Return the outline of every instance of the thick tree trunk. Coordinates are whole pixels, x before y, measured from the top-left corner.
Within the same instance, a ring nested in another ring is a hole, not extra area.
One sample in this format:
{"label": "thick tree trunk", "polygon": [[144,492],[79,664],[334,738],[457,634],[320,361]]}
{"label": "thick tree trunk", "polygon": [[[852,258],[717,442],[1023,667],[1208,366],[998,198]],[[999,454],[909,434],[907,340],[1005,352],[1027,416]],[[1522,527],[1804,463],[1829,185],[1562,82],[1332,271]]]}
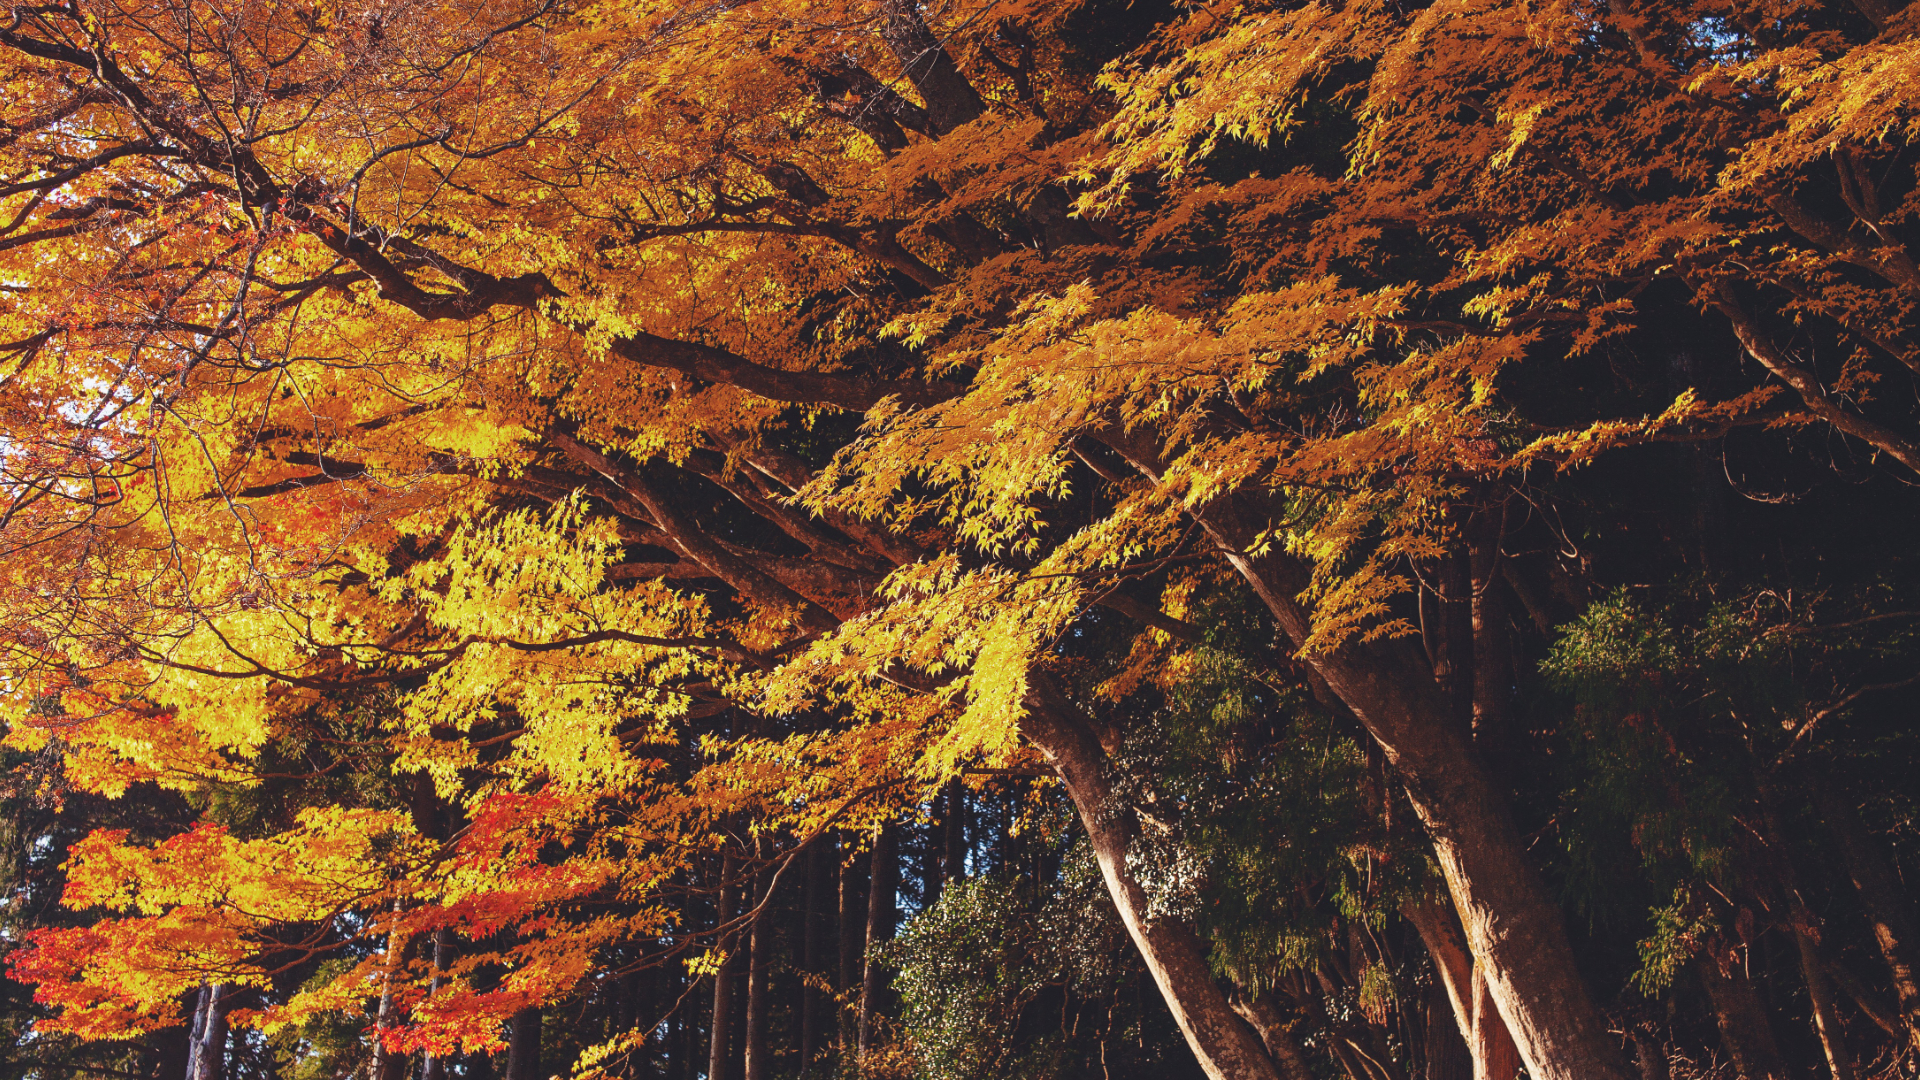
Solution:
{"label": "thick tree trunk", "polygon": [[[1308,655],[1308,663],[1378,742],[1403,779],[1411,803],[1428,832],[1476,961],[1484,966],[1489,992],[1534,1080],[1628,1080],[1626,1063],[1578,969],[1560,912],[1537,875],[1506,806],[1436,688],[1429,665],[1402,641],[1371,645],[1345,644]],[[1232,495],[1196,510],[1193,518],[1254,591],[1295,645],[1305,645],[1311,632],[1309,616],[1296,599],[1309,582],[1306,567],[1269,543],[1251,555],[1267,524],[1285,517],[1257,495]],[[1157,481],[1163,468],[1146,432],[1107,429],[1100,438],[1144,475]]]}
{"label": "thick tree trunk", "polygon": [[[1490,780],[1423,664],[1399,642],[1367,646],[1348,644],[1308,656],[1311,665],[1379,743],[1405,783],[1411,804],[1427,829],[1477,964],[1483,966],[1489,993],[1534,1080],[1624,1080],[1628,1075],[1622,1054],[1588,992],[1566,936],[1561,914],[1536,874],[1503,799]],[[1198,520],[1296,644],[1304,644],[1310,634],[1309,617],[1294,598],[1307,583],[1303,567],[1284,555],[1246,556],[1261,528],[1218,503],[1198,514]]]}
{"label": "thick tree trunk", "polygon": [[[802,921],[802,963],[805,977],[810,981],[825,976],[825,955],[822,905],[827,891],[827,876],[830,840],[823,835],[809,845],[806,857],[806,874]],[[800,1020],[798,1077],[807,1080],[813,1070],[813,1060],[818,1050],[822,1015],[822,994],[812,982],[803,983]]]}
{"label": "thick tree trunk", "polygon": [[[770,1066],[768,1031],[768,982],[773,941],[773,922],[763,909],[750,922],[748,978],[744,1041],[744,1080],[767,1080]],[[758,904],[767,888],[767,874],[761,873],[747,903]]]}
{"label": "thick tree trunk", "polygon": [[1315,1074],[1305,1053],[1288,1028],[1287,1021],[1269,994],[1253,999],[1237,997],[1232,1001],[1233,1009],[1255,1029],[1284,1080],[1315,1080]]}
{"label": "thick tree trunk", "polygon": [[1473,1058],[1458,1023],[1450,993],[1443,980],[1435,979],[1424,1012],[1423,1046],[1425,1063],[1425,1080],[1470,1080],[1475,1071]]}
{"label": "thick tree trunk", "polygon": [[890,824],[881,830],[873,845],[866,926],[864,935],[863,972],[861,987],[858,1030],[858,1060],[864,1064],[877,1039],[876,1019],[883,1006],[882,997],[886,988],[885,970],[872,956],[874,946],[892,937],[897,916],[898,846],[896,827]]}
{"label": "thick tree trunk", "polygon": [[1743,968],[1726,960],[1724,947],[1716,947],[1694,964],[1713,1009],[1724,1044],[1741,1080],[1788,1080],[1790,1075],[1777,1047],[1763,1003]]}
{"label": "thick tree trunk", "polygon": [[1451,1010],[1455,1028],[1467,1051],[1473,1080],[1511,1080],[1521,1063],[1516,1044],[1493,1004],[1488,983],[1474,961],[1453,911],[1439,899],[1429,898],[1402,904],[1401,913],[1414,925],[1436,969],[1438,983]]}
{"label": "thick tree trunk", "polygon": [[1279,1075],[1264,1049],[1230,1006],[1209,969],[1203,944],[1187,923],[1172,919],[1147,920],[1148,897],[1128,866],[1126,856],[1137,827],[1135,817],[1113,791],[1108,754],[1077,709],[1041,681],[1029,695],[1023,733],[1044,754],[1058,772],[1074,802],[1113,901],[1146,966],[1206,1074],[1214,1080],[1278,1080]]}
{"label": "thick tree trunk", "polygon": [[[713,978],[707,1080],[726,1080],[730,1074],[733,1006],[734,935],[724,932],[717,938],[715,948],[724,955]],[[729,882],[737,866],[730,855],[722,858],[718,893],[716,901],[716,925],[725,927],[735,917],[735,890]]]}
{"label": "thick tree trunk", "polygon": [[1853,805],[1840,795],[1818,784],[1814,792],[1817,804],[1834,838],[1870,921],[1878,947],[1889,970],[1907,1040],[1915,1050],[1920,1050],[1920,939],[1912,913],[1888,863],[1858,817]]}
{"label": "thick tree trunk", "polygon": [[504,1080],[546,1080],[542,1075],[542,1037],[543,1015],[539,1007],[528,1007],[515,1012],[510,1020],[508,1058]]}
{"label": "thick tree trunk", "polygon": [[1497,1012],[1491,995],[1490,984],[1481,966],[1476,963],[1472,980],[1474,1002],[1470,1048],[1474,1080],[1514,1080],[1520,1069],[1521,1061],[1515,1041]]}
{"label": "thick tree trunk", "polygon": [[225,996],[225,984],[210,984],[200,988],[190,1028],[185,1080],[223,1080],[228,1028],[226,1013],[231,1004],[222,1000]]}

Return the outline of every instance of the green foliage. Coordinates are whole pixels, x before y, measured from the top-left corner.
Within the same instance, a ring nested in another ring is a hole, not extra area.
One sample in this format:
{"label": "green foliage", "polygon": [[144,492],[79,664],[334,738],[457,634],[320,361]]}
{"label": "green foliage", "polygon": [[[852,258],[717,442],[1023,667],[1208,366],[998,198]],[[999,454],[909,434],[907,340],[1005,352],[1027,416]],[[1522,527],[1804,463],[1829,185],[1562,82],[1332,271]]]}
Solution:
{"label": "green foliage", "polygon": [[1059,1029],[1023,1039],[1023,1019],[1050,988],[1066,993],[1068,1002],[1115,999],[1122,983],[1139,969],[1084,837],[1066,847],[1057,878],[1040,891],[1033,882],[998,874],[953,884],[933,907],[911,920],[896,939],[879,948],[880,960],[899,969],[895,981],[902,1003],[902,1020],[924,1080],[976,1080],[1058,1076],[1072,1031]]}

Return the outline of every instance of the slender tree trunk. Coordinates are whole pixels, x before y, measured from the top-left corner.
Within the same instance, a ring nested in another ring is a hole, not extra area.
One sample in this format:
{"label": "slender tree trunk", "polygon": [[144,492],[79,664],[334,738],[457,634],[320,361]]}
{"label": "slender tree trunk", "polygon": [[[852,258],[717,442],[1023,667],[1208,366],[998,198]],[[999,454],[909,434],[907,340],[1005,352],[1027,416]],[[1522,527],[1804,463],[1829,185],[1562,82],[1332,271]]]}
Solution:
{"label": "slender tree trunk", "polygon": [[858,1059],[863,1065],[877,1041],[876,1018],[883,1004],[881,999],[886,986],[885,971],[873,958],[872,950],[874,946],[892,937],[897,915],[896,906],[898,871],[897,829],[890,824],[882,829],[873,846],[869,886],[869,902],[865,932],[864,964],[858,1027]]}
{"label": "slender tree trunk", "polygon": [[[432,955],[433,973],[430,979],[428,997],[432,998],[441,992],[446,982],[445,973],[452,959],[452,930],[447,927],[440,927],[433,936]],[[423,1058],[421,1080],[445,1080],[446,1073],[444,1060],[440,1055],[426,1054]]]}
{"label": "slender tree trunk", "polygon": [[865,894],[856,861],[851,856],[851,844],[845,844],[843,856],[838,862],[839,894],[839,969],[836,990],[841,999],[839,1012],[840,1050],[843,1063],[852,1059],[857,1045],[861,984],[861,955],[865,939]]}
{"label": "slender tree trunk", "polygon": [[1910,1047],[1920,1052],[1920,937],[1904,894],[1884,856],[1860,820],[1852,803],[1823,785],[1814,786],[1815,800],[1834,838],[1873,929],[1875,940],[1891,975],[1901,1021]]}
{"label": "slender tree trunk", "polygon": [[509,1044],[505,1080],[546,1080],[542,1075],[542,1037],[543,1015],[539,1007],[526,1007],[514,1013],[509,1022]]}
{"label": "slender tree trunk", "polygon": [[802,915],[802,964],[806,980],[802,988],[798,1075],[801,1080],[808,1080],[813,1070],[813,1060],[819,1046],[822,996],[812,980],[825,977],[825,958],[822,905],[827,888],[826,879],[830,847],[829,838],[822,836],[809,845],[806,856],[804,901]]}
{"label": "slender tree trunk", "polygon": [[938,903],[944,882],[945,833],[946,801],[943,793],[934,798],[929,821],[924,832],[924,846],[921,853],[921,911],[930,910]]}
{"label": "slender tree trunk", "polygon": [[1832,1080],[1854,1080],[1855,1071],[1844,1042],[1844,1036],[1834,1004],[1831,987],[1824,971],[1815,942],[1806,932],[1796,927],[1793,933],[1812,1007],[1814,1023],[1827,1061]]}
{"label": "slender tree trunk", "polygon": [[1036,679],[1035,690],[1029,694],[1023,732],[1055,767],[1073,800],[1119,915],[1205,1073],[1214,1080],[1277,1080],[1279,1074],[1261,1044],[1233,1010],[1209,970],[1203,943],[1184,921],[1168,918],[1148,920],[1148,895],[1127,865],[1126,854],[1138,826],[1134,815],[1113,791],[1110,760],[1094,731],[1074,707],[1043,681]]}
{"label": "slender tree trunk", "polygon": [[948,782],[946,800],[947,810],[944,833],[946,849],[943,861],[943,870],[948,884],[964,880],[966,875],[968,805],[965,786],[957,778]]}
{"label": "slender tree trunk", "polygon": [[1788,1080],[1790,1075],[1778,1050],[1763,1003],[1743,968],[1729,961],[1729,951],[1722,945],[1716,945],[1694,965],[1711,1004],[1726,1048],[1742,1080]]}
{"label": "slender tree trunk", "polygon": [[1470,1080],[1474,1073],[1474,1062],[1468,1046],[1460,1031],[1449,991],[1442,979],[1436,978],[1429,994],[1424,1013],[1423,1046],[1426,1070],[1424,1080]]}
{"label": "slender tree trunk", "polygon": [[[768,982],[773,941],[773,922],[762,909],[750,922],[748,980],[744,1040],[744,1080],[767,1080],[770,1064],[768,1032]],[[768,875],[763,871],[757,878],[752,894],[746,899],[749,904],[758,904],[767,889]]]}
{"label": "slender tree trunk", "polygon": [[[716,948],[723,957],[713,978],[708,1069],[707,1080],[726,1080],[730,1074],[733,1001],[734,935],[723,931],[716,939]],[[729,855],[722,858],[716,906],[716,925],[724,927],[735,917],[735,891],[730,881],[736,870],[735,860]]]}
{"label": "slender tree trunk", "polygon": [[[1590,995],[1566,935],[1562,914],[1538,877],[1506,805],[1456,724],[1424,661],[1398,642],[1345,644],[1308,655],[1308,662],[1382,747],[1403,780],[1413,808],[1427,830],[1476,960],[1484,965],[1489,991],[1534,1080],[1628,1080],[1625,1058]],[[1296,599],[1309,583],[1305,566],[1271,544],[1250,555],[1268,523],[1285,517],[1259,496],[1228,496],[1195,511],[1194,519],[1256,593],[1294,644],[1305,645],[1311,632],[1309,616]],[[1145,474],[1157,480],[1162,467],[1145,431],[1123,433],[1109,428],[1100,438]]]}

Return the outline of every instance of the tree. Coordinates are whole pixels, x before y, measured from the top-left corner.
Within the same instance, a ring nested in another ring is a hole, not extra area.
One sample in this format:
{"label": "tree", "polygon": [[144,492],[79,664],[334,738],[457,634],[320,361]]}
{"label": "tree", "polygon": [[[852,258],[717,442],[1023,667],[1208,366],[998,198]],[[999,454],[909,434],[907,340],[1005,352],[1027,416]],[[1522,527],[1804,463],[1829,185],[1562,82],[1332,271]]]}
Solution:
{"label": "tree", "polygon": [[[691,968],[719,985],[798,852],[835,827],[869,830],[926,802],[963,768],[1052,769],[1073,801],[1116,911],[1209,1075],[1272,1076],[1284,1063],[1217,978],[1203,924],[1155,910],[1131,855],[1157,824],[1123,753],[1141,712],[1196,662],[1194,605],[1247,591],[1278,638],[1251,659],[1374,745],[1422,826],[1472,955],[1444,961],[1458,1024],[1486,1061],[1506,1037],[1535,1077],[1622,1076],[1627,1067],[1493,761],[1515,751],[1506,559],[1520,503],[1647,445],[1821,429],[1898,470],[1920,468],[1900,405],[1871,391],[1910,359],[1904,16],[1880,7],[1361,5],[1162,11],[1098,4],[344,5],[18,6],[6,26],[7,291],[5,610],[13,745],[60,753],[77,784],[111,796],[143,783],[193,792],[266,780],[271,745],[324,740],[331,717],[380,701],[357,775],[428,778],[418,797],[316,799],[297,821],[240,833],[211,821],[150,846],[99,833],[74,850],[68,898],[124,914],[42,937],[14,969],[66,1011],[47,1027],[122,1038],[180,1022],[179,998],[213,981],[263,996],[233,1021],[274,1030],[373,1000],[376,1054],[497,1050],[505,1023],[573,992],[612,948],[639,966],[711,947]],[[1119,670],[1089,686],[1072,641],[1120,618]],[[715,1053],[732,1004],[711,993]],[[1737,347],[1757,373],[1708,364]]]}

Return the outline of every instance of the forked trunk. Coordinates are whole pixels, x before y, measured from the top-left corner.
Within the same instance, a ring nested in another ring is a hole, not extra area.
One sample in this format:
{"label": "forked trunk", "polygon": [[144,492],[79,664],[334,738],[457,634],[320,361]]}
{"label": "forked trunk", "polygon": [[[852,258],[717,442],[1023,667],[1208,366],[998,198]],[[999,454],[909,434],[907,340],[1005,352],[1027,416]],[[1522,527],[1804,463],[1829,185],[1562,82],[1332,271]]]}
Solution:
{"label": "forked trunk", "polygon": [[1211,1080],[1280,1080],[1280,1075],[1256,1037],[1230,1006],[1208,966],[1202,941],[1185,922],[1171,918],[1147,919],[1148,896],[1127,865],[1127,851],[1135,833],[1135,818],[1114,792],[1107,754],[1091,729],[1073,706],[1041,683],[1029,696],[1022,731],[1055,767],[1075,805],[1115,907],[1196,1058]]}
{"label": "forked trunk", "polygon": [[[1536,874],[1503,799],[1488,777],[1431,676],[1431,668],[1399,641],[1373,645],[1345,644],[1307,656],[1307,660],[1380,745],[1404,781],[1411,804],[1425,826],[1489,992],[1533,1080],[1628,1080],[1626,1063],[1578,969],[1559,909]],[[1311,631],[1309,616],[1296,599],[1308,582],[1305,566],[1266,543],[1265,554],[1251,555],[1267,523],[1284,517],[1253,498],[1233,496],[1199,509],[1194,517],[1297,645],[1304,645]],[[1145,474],[1156,478],[1161,470],[1155,452],[1136,435],[1110,434],[1102,438]]]}

